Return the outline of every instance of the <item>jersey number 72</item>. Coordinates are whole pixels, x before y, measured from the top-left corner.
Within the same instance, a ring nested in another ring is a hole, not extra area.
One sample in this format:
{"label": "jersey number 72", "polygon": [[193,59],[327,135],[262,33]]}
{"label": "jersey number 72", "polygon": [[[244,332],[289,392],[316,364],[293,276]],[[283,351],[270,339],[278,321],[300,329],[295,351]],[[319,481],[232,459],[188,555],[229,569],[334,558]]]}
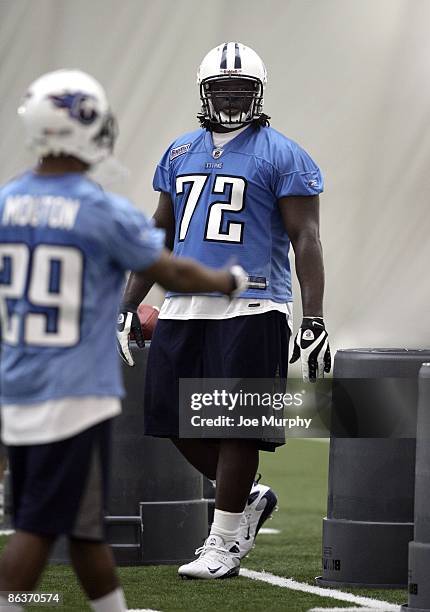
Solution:
{"label": "jersey number 72", "polygon": [[[246,183],[245,178],[216,175],[211,194],[228,194],[228,199],[224,201],[215,201],[209,205],[205,227],[204,240],[209,241],[233,243],[242,243],[244,222],[228,221],[223,232],[223,216],[224,212],[237,213],[243,210],[245,203]],[[187,236],[190,223],[208,180],[211,175],[205,174],[197,174],[193,175],[183,175],[176,178],[176,195],[184,193],[184,187],[187,183],[190,187],[185,198],[179,229],[178,240],[183,242]]]}

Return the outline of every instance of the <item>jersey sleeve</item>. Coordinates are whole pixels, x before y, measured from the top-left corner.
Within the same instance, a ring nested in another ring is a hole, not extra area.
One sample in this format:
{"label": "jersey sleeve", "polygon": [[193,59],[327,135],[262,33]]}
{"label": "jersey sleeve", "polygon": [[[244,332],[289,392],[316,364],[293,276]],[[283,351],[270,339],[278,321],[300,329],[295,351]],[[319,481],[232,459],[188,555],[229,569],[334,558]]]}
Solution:
{"label": "jersey sleeve", "polygon": [[107,211],[110,216],[104,223],[104,236],[99,237],[103,240],[112,261],[122,269],[136,271],[145,269],[155,263],[160,257],[164,246],[165,234],[164,230],[156,228],[152,219],[148,219],[145,215],[136,209],[129,201],[122,198],[115,198],[110,204]]}
{"label": "jersey sleeve", "polygon": [[153,189],[156,191],[169,193],[171,189],[170,176],[170,151],[171,147],[169,147],[163,156],[156,168],[153,180]]}
{"label": "jersey sleeve", "polygon": [[295,143],[291,143],[291,146],[284,146],[279,149],[273,170],[272,183],[272,189],[277,199],[289,196],[310,196],[317,195],[323,191],[324,184],[321,170],[305,150]]}

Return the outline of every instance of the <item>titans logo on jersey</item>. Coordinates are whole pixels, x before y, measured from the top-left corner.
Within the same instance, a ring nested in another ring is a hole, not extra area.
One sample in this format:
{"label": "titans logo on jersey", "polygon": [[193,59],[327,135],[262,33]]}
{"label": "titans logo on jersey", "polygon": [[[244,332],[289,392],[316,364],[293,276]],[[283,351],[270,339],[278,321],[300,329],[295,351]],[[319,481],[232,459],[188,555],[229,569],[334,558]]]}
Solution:
{"label": "titans logo on jersey", "polygon": [[323,191],[323,179],[318,166],[301,147],[272,128],[257,128],[250,126],[221,148],[215,147],[211,133],[203,128],[187,134],[176,140],[166,152],[156,169],[153,184],[155,190],[170,193],[173,202],[176,226],[174,254],[191,257],[211,267],[222,266],[233,258],[248,271],[251,282],[250,289],[240,297],[267,298],[279,302],[291,301],[291,275],[288,257],[290,241],[283,224],[277,201],[286,196],[313,196]]}

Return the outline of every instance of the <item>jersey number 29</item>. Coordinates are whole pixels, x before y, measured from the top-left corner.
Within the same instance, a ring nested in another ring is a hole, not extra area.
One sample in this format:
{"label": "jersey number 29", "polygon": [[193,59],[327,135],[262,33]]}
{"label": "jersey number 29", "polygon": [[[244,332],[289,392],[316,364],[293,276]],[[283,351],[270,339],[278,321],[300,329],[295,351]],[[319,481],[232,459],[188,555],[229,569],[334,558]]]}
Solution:
{"label": "jersey number 29", "polygon": [[[24,243],[0,244],[0,316],[3,341],[12,345],[18,344],[22,333],[23,342],[28,345],[48,347],[69,347],[78,343],[80,335],[80,321],[82,297],[83,253],[74,247],[57,245],[39,244],[32,250]],[[18,306],[9,314],[8,301],[14,300]]]}

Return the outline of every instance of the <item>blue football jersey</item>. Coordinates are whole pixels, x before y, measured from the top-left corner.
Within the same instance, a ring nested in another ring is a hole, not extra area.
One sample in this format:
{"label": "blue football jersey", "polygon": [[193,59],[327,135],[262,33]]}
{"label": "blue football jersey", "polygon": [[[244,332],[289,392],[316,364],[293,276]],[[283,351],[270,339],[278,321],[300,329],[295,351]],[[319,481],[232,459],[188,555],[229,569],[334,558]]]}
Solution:
{"label": "blue football jersey", "polygon": [[159,258],[164,242],[164,232],[158,230],[124,198],[104,191],[84,175],[77,173],[54,176],[42,176],[29,171],[0,188],[0,307],[2,342],[0,373],[1,403],[6,404],[22,404],[75,396],[119,396],[123,392],[115,337],[117,312],[126,269],[143,270]]}
{"label": "blue football jersey", "polygon": [[191,257],[211,267],[220,267],[231,261],[237,261],[250,275],[251,287],[240,297],[247,298],[264,298],[283,303],[292,299],[290,266],[288,257],[290,241],[283,224],[277,201],[286,196],[313,196],[323,191],[323,180],[321,172],[309,155],[297,144],[272,128],[250,126],[221,148],[214,147],[211,131],[200,129],[186,134],[175,141],[167,150],[156,169],[153,184],[155,190],[169,193],[174,204],[175,226],[174,254]]}

